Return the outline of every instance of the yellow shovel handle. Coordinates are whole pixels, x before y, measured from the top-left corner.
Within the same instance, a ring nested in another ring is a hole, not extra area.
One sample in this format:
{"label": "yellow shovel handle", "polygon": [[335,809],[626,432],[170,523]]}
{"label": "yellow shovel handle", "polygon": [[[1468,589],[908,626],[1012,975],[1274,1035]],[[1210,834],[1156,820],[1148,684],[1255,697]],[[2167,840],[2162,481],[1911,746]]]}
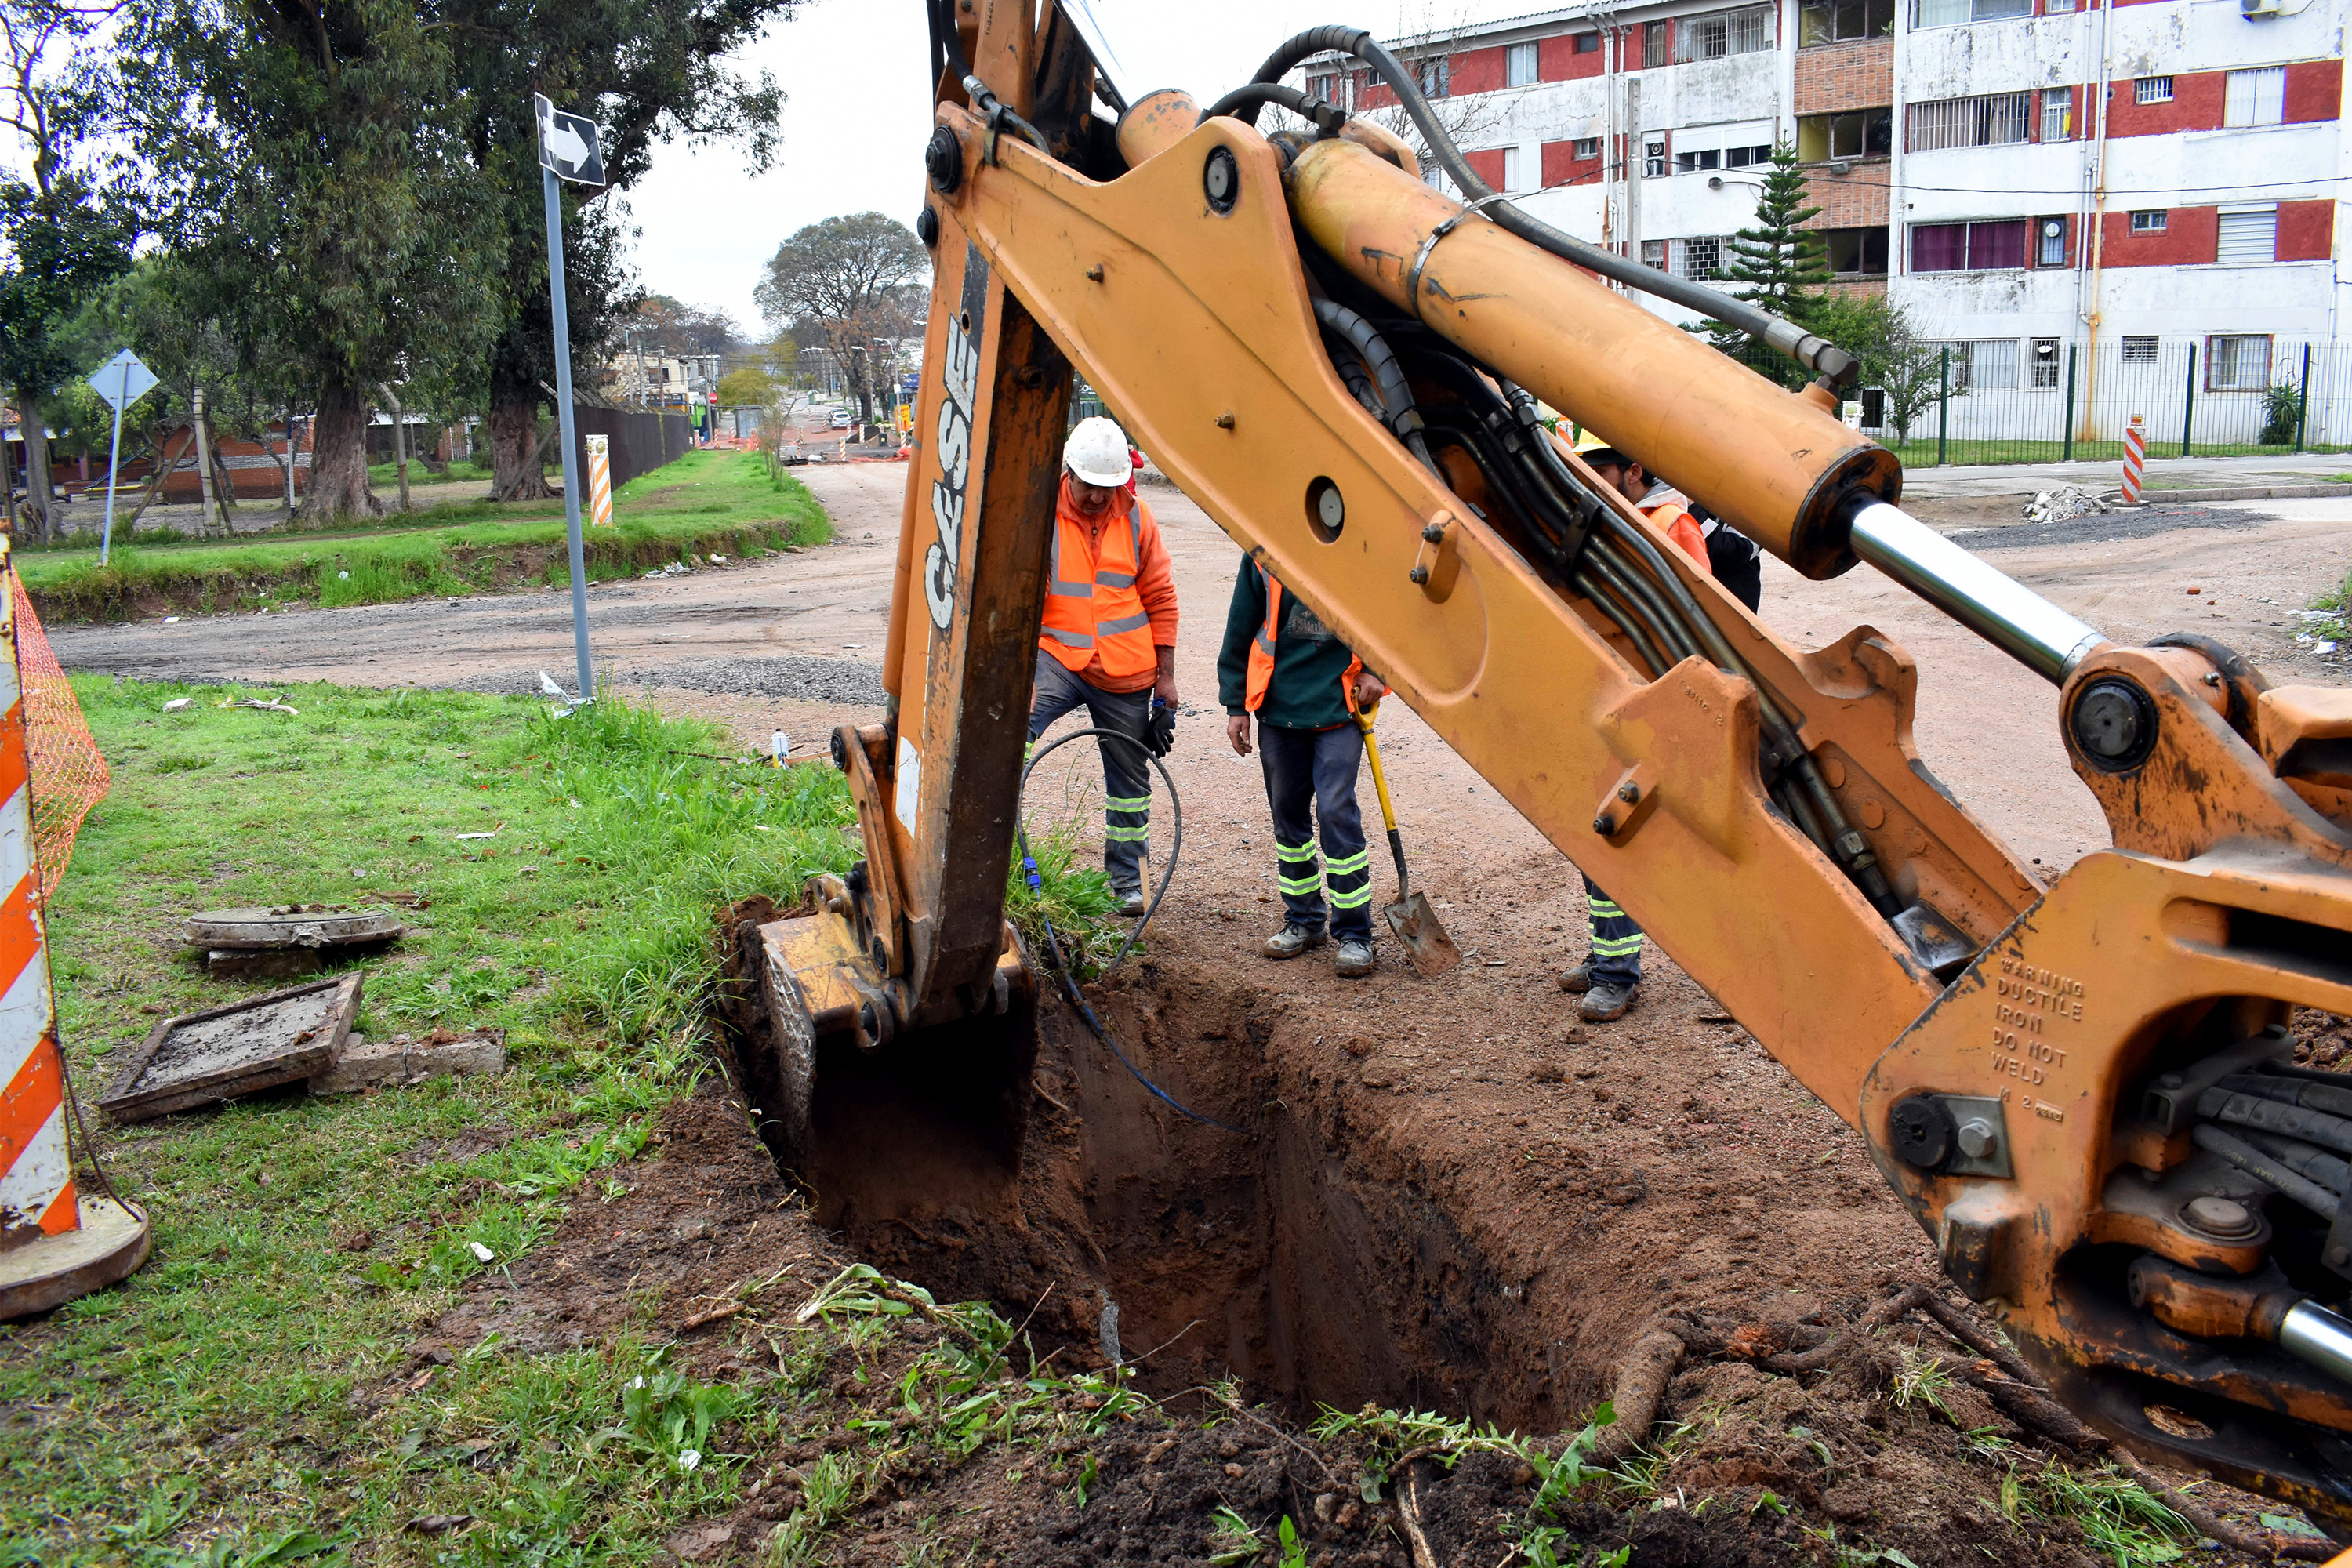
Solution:
{"label": "yellow shovel handle", "polygon": [[1376,701],[1371,707],[1359,710],[1355,718],[1362,732],[1385,827],[1392,835],[1396,832],[1397,824],[1382,767],[1373,726],[1378,705]]}

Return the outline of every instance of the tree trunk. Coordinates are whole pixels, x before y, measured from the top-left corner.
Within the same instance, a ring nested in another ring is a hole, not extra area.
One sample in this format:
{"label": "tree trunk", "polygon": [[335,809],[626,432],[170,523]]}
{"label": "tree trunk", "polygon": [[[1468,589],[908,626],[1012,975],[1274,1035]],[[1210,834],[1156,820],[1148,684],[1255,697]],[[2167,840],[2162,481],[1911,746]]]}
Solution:
{"label": "tree trunk", "polygon": [[305,523],[330,524],[383,516],[384,509],[369,489],[366,403],[355,387],[336,382],[322,387],[311,426],[312,461],[307,495],[298,520]]}
{"label": "tree trunk", "polygon": [[500,500],[531,500],[547,499],[559,493],[546,483],[541,454],[541,407],[536,393],[529,396],[499,397],[495,394],[486,419],[493,472],[491,499]]}
{"label": "tree trunk", "polygon": [[191,424],[196,447],[201,504],[194,532],[198,539],[208,537],[212,527],[215,510],[215,491],[211,448],[207,437],[205,399],[203,386],[197,385],[192,393]]}
{"label": "tree trunk", "polygon": [[16,397],[26,447],[26,479],[27,495],[19,523],[25,534],[36,542],[53,542],[57,525],[53,484],[45,422],[39,411],[39,400],[32,388],[19,387]]}

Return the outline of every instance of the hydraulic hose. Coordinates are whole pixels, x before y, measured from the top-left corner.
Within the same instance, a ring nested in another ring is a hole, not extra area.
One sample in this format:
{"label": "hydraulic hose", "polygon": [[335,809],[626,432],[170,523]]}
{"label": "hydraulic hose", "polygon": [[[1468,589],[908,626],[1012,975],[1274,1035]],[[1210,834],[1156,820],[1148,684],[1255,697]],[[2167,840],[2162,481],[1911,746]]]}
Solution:
{"label": "hydraulic hose", "polygon": [[2200,1116],[2302,1141],[2341,1153],[2352,1153],[2352,1121],[2270,1099],[2217,1087],[2204,1091],[2196,1107]]}
{"label": "hydraulic hose", "polygon": [[2352,1087],[2298,1079],[2290,1079],[2260,1074],[2231,1074],[2221,1080],[2220,1087],[2332,1115],[2352,1118]]}
{"label": "hydraulic hose", "polygon": [[[1278,47],[1255,74],[1256,83],[1275,83],[1300,62],[1326,51],[1346,54],[1366,62],[1394,93],[1450,178],[1500,226],[1562,259],[1737,328],[1840,386],[1850,384],[1860,367],[1853,356],[1800,327],[1718,291],[1588,244],[1528,215],[1513,202],[1503,200],[1473,170],[1437,118],[1410,71],[1367,30],[1328,25],[1304,31]],[[1237,116],[1254,125],[1255,105]]]}
{"label": "hydraulic hose", "polygon": [[1413,456],[1443,481],[1444,478],[1428,448],[1423,433],[1424,425],[1405,376],[1391,345],[1362,315],[1328,299],[1319,298],[1313,301],[1316,317],[1324,328],[1339,335],[1354,347],[1375,381],[1391,427]]}
{"label": "hydraulic hose", "polygon": [[2297,1173],[2338,1194],[2346,1193],[2352,1184],[2352,1163],[2311,1144],[2273,1133],[2247,1128],[2242,1132],[2245,1142],[2276,1158]]}
{"label": "hydraulic hose", "polygon": [[1254,81],[1226,94],[1200,113],[1202,121],[1223,115],[1234,115],[1255,122],[1255,110],[1270,102],[1315,123],[1319,137],[1336,136],[1349,118],[1346,111],[1320,99],[1276,81]]}
{"label": "hydraulic hose", "polygon": [[2198,1147],[2216,1155],[2331,1223],[2340,1208],[2340,1199],[2316,1183],[2298,1174],[2246,1142],[2209,1123],[2199,1123],[2190,1130],[2191,1140]]}

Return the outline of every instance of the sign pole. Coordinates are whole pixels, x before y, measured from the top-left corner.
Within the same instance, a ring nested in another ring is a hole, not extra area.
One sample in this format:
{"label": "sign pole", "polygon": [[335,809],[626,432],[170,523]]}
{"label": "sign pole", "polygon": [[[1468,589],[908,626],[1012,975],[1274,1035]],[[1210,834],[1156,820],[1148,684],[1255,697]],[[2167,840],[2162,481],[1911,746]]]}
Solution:
{"label": "sign pole", "polygon": [[111,442],[110,452],[107,500],[102,526],[100,566],[107,565],[110,551],[110,529],[115,508],[121,432],[124,408],[127,405],[131,363],[127,359],[120,363],[121,385],[114,405]]}
{"label": "sign pole", "polygon": [[577,698],[585,701],[593,696],[593,683],[588,629],[581,500],[574,450],[575,435],[559,184],[552,169],[541,169],[548,240],[554,352],[578,678]]}

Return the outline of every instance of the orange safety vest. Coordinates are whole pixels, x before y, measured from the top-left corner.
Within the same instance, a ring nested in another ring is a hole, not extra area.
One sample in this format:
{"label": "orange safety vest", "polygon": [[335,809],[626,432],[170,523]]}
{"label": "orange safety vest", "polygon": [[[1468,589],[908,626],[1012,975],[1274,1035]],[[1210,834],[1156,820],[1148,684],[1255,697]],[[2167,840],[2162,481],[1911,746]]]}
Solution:
{"label": "orange safety vest", "polygon": [[[1245,677],[1244,709],[1254,714],[1261,706],[1269,687],[1275,667],[1282,593],[1281,584],[1259,567],[1266,589],[1267,605],[1265,619],[1252,640]],[[1343,693],[1349,712],[1358,711],[1354,686],[1363,665],[1360,657],[1351,655],[1351,660],[1342,677]]]}
{"label": "orange safety vest", "polygon": [[1105,520],[1097,550],[1090,541],[1089,521],[1076,510],[1066,477],[1057,494],[1055,531],[1039,647],[1074,673],[1085,670],[1099,652],[1104,672],[1110,677],[1129,677],[1157,668],[1149,615],[1136,585],[1140,567],[1140,499],[1129,499],[1121,516]]}
{"label": "orange safety vest", "polygon": [[1671,492],[1653,506],[1643,507],[1637,503],[1646,518],[1711,575],[1711,566],[1702,527],[1685,508],[1679,492]]}

